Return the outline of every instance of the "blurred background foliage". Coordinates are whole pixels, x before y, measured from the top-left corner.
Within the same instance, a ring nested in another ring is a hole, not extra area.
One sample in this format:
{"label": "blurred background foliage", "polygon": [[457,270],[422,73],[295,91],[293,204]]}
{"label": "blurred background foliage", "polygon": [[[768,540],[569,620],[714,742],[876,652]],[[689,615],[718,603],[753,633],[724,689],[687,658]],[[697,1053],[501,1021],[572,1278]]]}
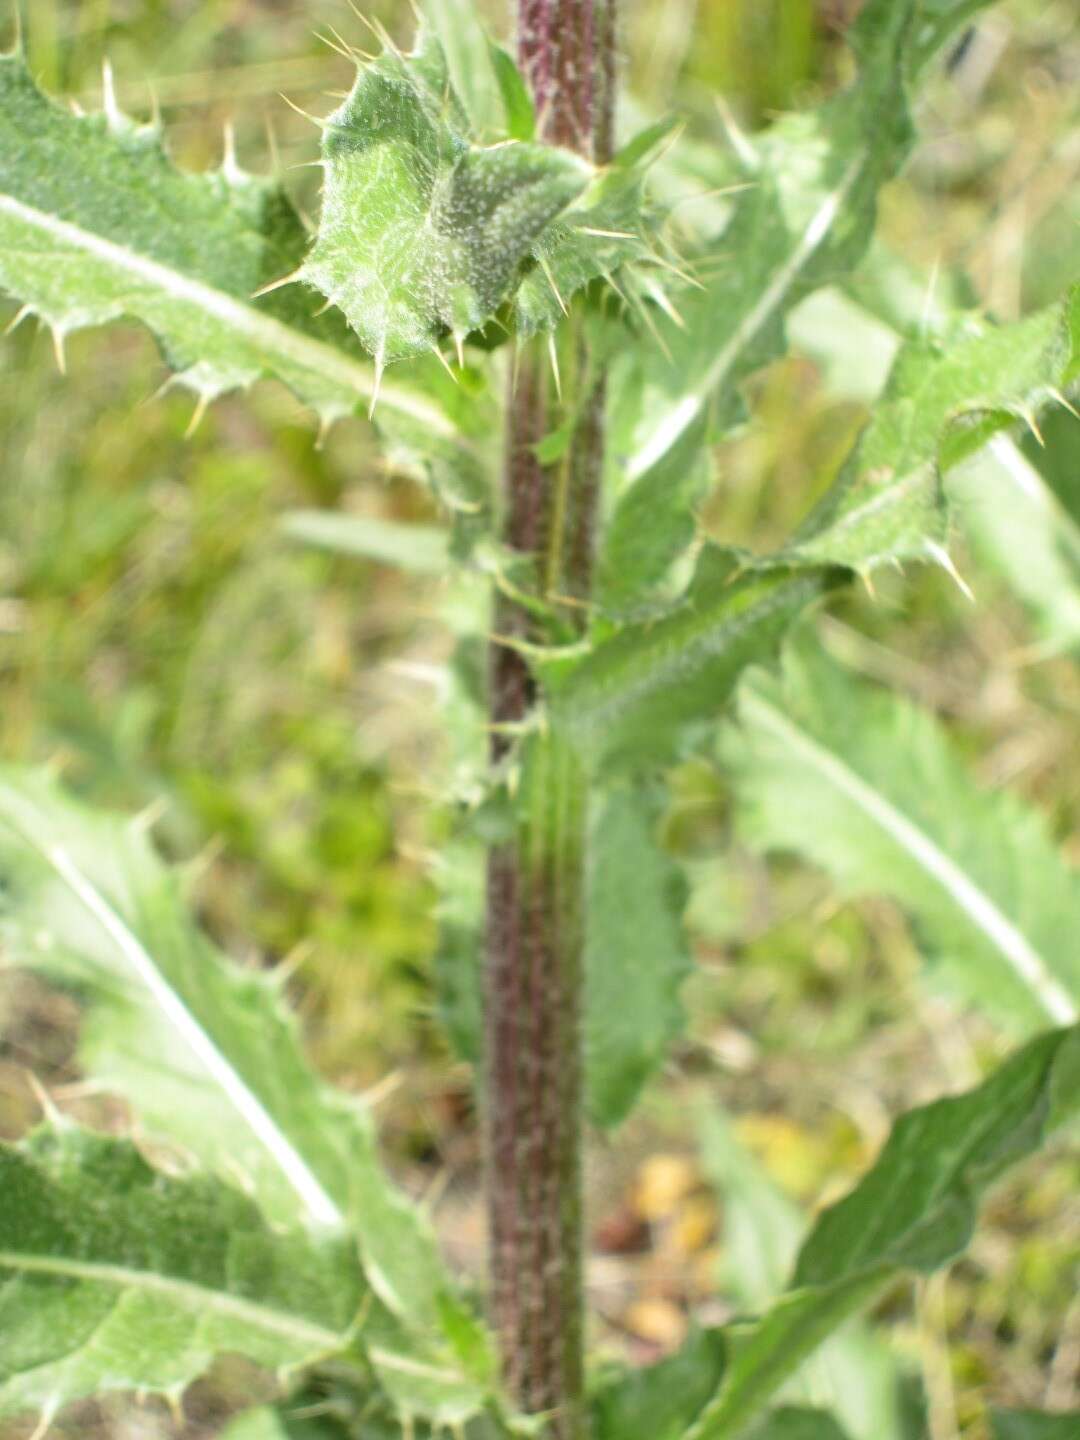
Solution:
{"label": "blurred background foliage", "polygon": [[[161,806],[158,832],[170,852],[199,864],[203,916],[218,937],[253,964],[288,962],[317,1057],[342,1082],[363,1087],[405,1073],[384,1114],[402,1171],[418,1186],[437,1184],[446,1243],[464,1265],[478,1264],[477,1151],[465,1074],[451,1065],[430,1015],[439,822],[429,804],[441,729],[425,668],[446,658],[439,581],[301,547],[282,532],[281,515],[302,505],[408,520],[434,520],[418,490],[385,474],[362,421],[339,424],[320,448],[310,420],[276,387],[217,404],[190,436],[191,398],[169,390],[152,341],[132,329],[73,336],[61,378],[48,336],[24,325],[0,346],[0,755],[58,765],[82,794],[126,808]],[[754,1289],[737,1271],[734,1200],[717,1201],[718,1139],[707,1127],[699,1150],[686,1114],[720,1096],[768,1194],[799,1207],[827,1199],[868,1159],[896,1111],[971,1078],[990,1036],[916,985],[918,937],[887,902],[838,903],[821,875],[792,861],[763,862],[740,847],[722,774],[703,760],[673,774],[666,838],[694,877],[690,916],[700,967],[687,992],[691,1033],[640,1113],[592,1163],[593,1293],[604,1344],[649,1359],[679,1342],[691,1318],[721,1318]],[[914,268],[1004,320],[1049,300],[1080,272],[1080,33],[1074,0],[1005,0],[955,55],[922,104],[924,140],[915,163],[884,198],[882,235]],[[843,598],[820,627],[825,646],[849,667],[933,709],[985,785],[1008,785],[1043,808],[1071,858],[1080,864],[1079,631],[1052,622],[1058,594],[1031,602],[961,527],[954,554],[977,606],[939,569],[888,576]],[[160,102],[176,159],[195,169],[218,164],[227,121],[249,169],[280,162],[299,203],[313,211],[314,133],[278,96],[319,112],[349,72],[312,34],[324,22],[356,36],[347,0],[31,0],[25,21],[32,67],[46,88],[96,106],[107,54],[125,107],[141,115]],[[952,1276],[885,1312],[917,1383],[913,1435],[983,1437],[985,1403],[1080,1405],[1080,1163],[1062,1147],[998,1193],[987,1230]],[[685,146],[724,143],[715,97],[749,130],[842,84],[850,65],[841,37],[856,0],[626,0],[623,61],[634,112],[679,108],[690,120]],[[815,311],[797,330],[797,352],[753,380],[750,422],[721,446],[704,522],[715,536],[765,547],[787,533],[831,479],[866,413],[867,335],[814,334],[844,321]],[[35,1113],[26,1070],[70,1080],[71,1006],[10,975],[0,980],[0,1126],[13,1134]],[[1049,423],[1045,456],[1031,436],[1022,444],[1080,517],[1080,423],[1061,411]],[[400,36],[413,26],[405,0],[366,5]],[[167,1433],[169,1417],[148,1410],[144,1434]],[[1065,563],[1080,590],[1080,544]],[[507,29],[502,7],[487,6],[494,29]]]}

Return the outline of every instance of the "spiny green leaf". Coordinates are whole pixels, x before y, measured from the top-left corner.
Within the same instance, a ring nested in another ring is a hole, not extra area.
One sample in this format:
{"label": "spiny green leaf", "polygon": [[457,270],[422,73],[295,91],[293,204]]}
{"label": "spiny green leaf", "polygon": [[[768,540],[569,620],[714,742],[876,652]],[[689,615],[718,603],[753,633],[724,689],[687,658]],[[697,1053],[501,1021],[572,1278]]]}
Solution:
{"label": "spiny green leaf", "polygon": [[899,353],[884,394],[833,490],[811,515],[792,544],[766,563],[832,563],[867,571],[887,559],[942,558],[946,531],[942,474],[981,449],[997,431],[1022,421],[1034,425],[1038,410],[1057,401],[1080,369],[1080,289],[1078,285],[1062,304],[1011,325],[994,327],[970,318],[958,322],[954,334],[908,342]]}
{"label": "spiny green leaf", "polygon": [[88,1073],[130,1101],[147,1133],[178,1144],[223,1177],[240,1177],[274,1221],[354,1226],[364,1268],[379,1304],[368,1317],[388,1332],[371,1358],[377,1372],[389,1374],[400,1393],[413,1368],[423,1366],[422,1391],[411,1409],[423,1415],[437,1375],[446,1375],[451,1415],[460,1418],[466,1392],[477,1410],[484,1390],[456,1361],[447,1331],[459,1313],[428,1225],[387,1179],[378,1162],[370,1118],[361,1105],[321,1084],[303,1060],[296,1026],[271,975],[231,964],[192,923],[176,873],[161,864],[144,828],[80,806],[45,775],[8,770],[0,776],[0,920],[13,959],[75,988],[87,1002],[79,1056]]}
{"label": "spiny green leaf", "polygon": [[298,510],[286,514],[281,520],[281,530],[290,538],[325,550],[393,566],[413,573],[445,574],[450,564],[450,547],[447,532],[436,527],[406,524],[370,517],[355,516],[332,511]]}
{"label": "spiny green leaf", "polygon": [[1003,1025],[1029,1030],[1051,1019],[1064,1024],[1075,1018],[1080,997],[1080,956],[1073,940],[1080,927],[1080,877],[1062,862],[1041,816],[1009,795],[982,792],[965,770],[935,718],[907,702],[854,680],[808,643],[786,655],[781,679],[758,673],[747,677],[736,701],[739,726],[726,729],[720,750],[736,784],[742,833],[758,848],[793,850],[824,866],[848,892],[891,894],[917,918],[919,934],[953,988],[990,1011]]}
{"label": "spiny green leaf", "polygon": [[1055,1413],[1030,1410],[995,1410],[991,1412],[992,1440],[1075,1440],[1080,1433],[1080,1411],[1061,1412]]}
{"label": "spiny green leaf", "polygon": [[681,920],[687,897],[685,880],[677,863],[660,849],[656,833],[663,795],[638,787],[624,787],[604,794],[591,817],[587,867],[587,906],[584,1032],[587,1113],[600,1126],[617,1125],[631,1110],[646,1080],[665,1062],[673,1039],[685,1028],[685,1015],[679,999],[679,988],[693,968]]}
{"label": "spiny green leaf", "polygon": [[467,122],[451,86],[442,47],[429,35],[411,57],[387,49],[376,62],[361,67],[348,99],[325,123],[323,146],[325,177],[323,208],[317,235],[301,274],[340,308],[378,365],[432,349],[448,331],[459,338],[485,325],[510,291],[519,266],[549,223],[587,187],[592,169],[572,152],[525,142],[482,147],[469,143]]}
{"label": "spiny green leaf", "polygon": [[704,264],[715,250],[718,272],[706,278],[705,291],[686,291],[677,298],[683,326],[659,319],[671,360],[655,354],[642,361],[648,393],[626,475],[631,483],[651,469],[701,415],[716,407],[721,425],[733,414],[735,388],[748,373],[781,353],[784,316],[807,293],[853,267],[865,249],[873,229],[878,190],[900,167],[914,140],[907,83],[976,7],[971,0],[868,0],[848,34],[859,61],[859,76],[851,89],[813,111],[786,116],[753,142],[740,137],[746,189],[734,199],[730,223],[698,259]]}
{"label": "spiny green leaf", "polygon": [[[0,56],[0,284],[52,327],[57,335],[124,317],[141,320],[156,334],[179,381],[207,400],[268,375],[282,380],[327,423],[373,402],[376,376],[338,316],[315,316],[308,296],[295,286],[253,300],[254,291],[298,268],[308,241],[280,185],[243,173],[230,157],[219,172],[185,175],[171,166],[156,128],[138,125],[118,113],[110,97],[105,114],[78,117],[49,102],[37,89],[20,54]],[[479,506],[486,490],[476,457],[455,430],[467,417],[457,394],[453,419],[438,399],[449,382],[425,365],[410,372],[415,385],[385,385],[381,392],[382,413],[400,462],[431,477],[451,502]],[[423,434],[429,453],[413,444]]]}
{"label": "spiny green leaf", "polygon": [[686,1440],[733,1440],[827,1336],[884,1291],[904,1270],[930,1271],[949,1262],[970,1243],[980,1196],[1006,1168],[1030,1156],[1056,1127],[1073,1118],[1080,1103],[1080,1030],[1079,1026],[1040,1035],[1009,1058],[977,1088],[909,1112],[897,1122],[877,1162],[848,1196],[822,1214],[800,1252],[790,1292],[759,1318],[727,1326],[728,1361],[718,1392],[698,1421],[686,1433]]}
{"label": "spiny green leaf", "polygon": [[296,1367],[344,1349],[359,1318],[364,1291],[358,1263],[349,1239],[316,1240],[307,1233],[271,1228],[246,1197],[206,1175],[172,1178],[152,1169],[132,1143],[66,1127],[38,1131],[19,1147],[0,1147],[0,1415],[34,1409],[50,1415],[68,1400],[115,1389],[179,1393],[223,1352],[238,1352],[271,1369]]}
{"label": "spiny green leaf", "polygon": [[744,667],[771,654],[796,615],[828,590],[833,578],[825,573],[744,575],[741,556],[712,546],[703,552],[695,578],[682,601],[657,620],[629,625],[582,657],[538,659],[537,668],[544,682],[552,716],[595,765],[661,764],[718,717]]}

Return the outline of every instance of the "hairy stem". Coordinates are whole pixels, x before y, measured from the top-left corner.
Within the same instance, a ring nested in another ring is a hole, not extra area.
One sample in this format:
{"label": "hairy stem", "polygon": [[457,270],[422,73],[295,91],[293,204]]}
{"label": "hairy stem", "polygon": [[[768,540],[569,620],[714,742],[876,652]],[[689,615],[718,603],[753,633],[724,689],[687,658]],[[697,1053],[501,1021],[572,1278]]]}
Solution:
{"label": "hairy stem", "polygon": [[[490,853],[487,886],[486,1010],[488,1205],[492,1304],[506,1384],[514,1401],[526,1412],[549,1414],[551,1440],[584,1440],[587,1430],[584,1402],[581,1153],[582,1115],[581,1010],[583,981],[586,784],[573,755],[556,735],[532,733],[519,756],[512,754],[512,732],[526,725],[538,698],[525,661],[516,648],[494,641],[489,674],[493,764],[519,764],[516,833]],[[565,406],[545,351],[534,343],[516,356],[508,392],[503,534],[507,547],[531,562],[537,593],[570,622],[583,628],[591,589],[595,522],[604,454],[605,382],[591,359],[586,325],[576,312],[558,339],[558,361]],[[614,0],[519,0],[519,60],[533,90],[542,137],[604,163],[611,155],[614,72]],[[499,597],[494,630],[499,638],[537,639],[536,621],[506,597]],[[536,459],[536,443],[572,416],[576,425],[568,452],[547,469]]]}

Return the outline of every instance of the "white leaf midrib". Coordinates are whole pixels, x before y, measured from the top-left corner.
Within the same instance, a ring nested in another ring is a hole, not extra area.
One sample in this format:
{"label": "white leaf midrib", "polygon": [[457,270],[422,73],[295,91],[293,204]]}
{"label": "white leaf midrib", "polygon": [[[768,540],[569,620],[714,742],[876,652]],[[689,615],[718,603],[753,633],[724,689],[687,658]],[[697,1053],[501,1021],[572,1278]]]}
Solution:
{"label": "white leaf midrib", "polygon": [[343,1214],[310,1167],[256,1095],[162,975],[146,948],[112,905],[90,881],[63,847],[41,843],[28,829],[15,823],[9,815],[5,820],[52,869],[113,942],[137,981],[143,986],[261,1145],[315,1222],[336,1227],[343,1222]]}
{"label": "white leaf midrib", "polygon": [[50,1255],[25,1254],[18,1251],[0,1251],[0,1268],[20,1273],[50,1276],[109,1286],[126,1292],[137,1291],[159,1295],[199,1315],[207,1310],[255,1329],[303,1343],[307,1347],[324,1353],[340,1348],[344,1339],[342,1334],[305,1319],[223,1291],[176,1277],[109,1263]]}
{"label": "white leaf midrib", "polygon": [[968,917],[1033,994],[1053,1022],[1067,1025],[1077,1022],[1076,1003],[1029,941],[988,895],[920,828],[832,753],[808,735],[754,691],[745,690],[739,706],[749,720],[767,730],[797,752],[830,783],[855,803],[865,814],[908,853]]}
{"label": "white leaf midrib", "polygon": [[446,438],[456,438],[456,432],[447,415],[420,395],[386,381],[376,388],[375,372],[327,344],[306,335],[237,298],[82,227],[27,205],[8,194],[0,194],[0,212],[52,239],[80,251],[157,290],[168,299],[191,305],[234,331],[261,353],[282,357],[353,392],[358,399],[370,402],[377,392],[380,404],[409,416]]}

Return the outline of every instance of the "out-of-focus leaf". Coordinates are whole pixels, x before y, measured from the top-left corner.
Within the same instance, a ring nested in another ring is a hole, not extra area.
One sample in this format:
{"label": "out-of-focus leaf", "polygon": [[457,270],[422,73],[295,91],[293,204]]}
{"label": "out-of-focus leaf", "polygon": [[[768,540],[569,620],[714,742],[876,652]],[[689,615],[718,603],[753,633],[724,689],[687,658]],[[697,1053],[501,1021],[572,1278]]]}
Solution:
{"label": "out-of-focus leaf", "polygon": [[[261,1406],[242,1412],[221,1431],[219,1440],[348,1440],[350,1429],[330,1416],[297,1416],[286,1403],[280,1406]],[[377,1440],[374,1432],[371,1440]]]}
{"label": "out-of-focus leaf", "polygon": [[672,1041],[686,1026],[678,989],[693,967],[681,921],[687,898],[686,883],[678,864],[661,850],[656,836],[660,798],[641,787],[617,788],[602,797],[591,819],[587,877],[585,1044],[586,1103],[589,1115],[597,1125],[614,1126],[630,1112],[647,1078],[663,1064]]}
{"label": "out-of-focus leaf", "polygon": [[620,1372],[597,1390],[592,1407],[593,1440],[677,1440],[702,1410],[721,1381],[724,1365],[724,1348],[717,1331],[695,1330],[679,1351],[667,1359],[647,1367]]}
{"label": "out-of-focus leaf", "polygon": [[241,1177],[272,1220],[333,1228],[354,1225],[366,1276],[385,1314],[386,1337],[371,1353],[372,1362],[400,1390],[420,1370],[424,1381],[411,1410],[422,1415],[439,1377],[445,1378],[446,1408],[430,1411],[433,1419],[455,1420],[481,1407],[482,1385],[461,1369],[448,1336],[448,1324],[458,1313],[430,1228],[381,1170],[370,1119],[362,1106],[319,1082],[302,1057],[296,1025],[272,976],[231,964],[193,923],[176,874],[160,862],[142,826],[81,806],[44,775],[8,769],[0,778],[0,925],[12,959],[76,988],[87,1004],[79,1056],[88,1073],[131,1103],[147,1133],[176,1143],[223,1177]]}
{"label": "out-of-focus leaf", "polygon": [[1080,928],[1080,877],[1066,866],[1049,838],[1044,818],[1008,794],[987,794],[974,785],[934,717],[909,703],[853,679],[808,643],[787,653],[779,680],[761,673],[746,677],[737,701],[738,726],[725,729],[720,751],[736,785],[742,833],[757,848],[795,851],[824,866],[847,892],[890,894],[916,918],[919,935],[949,985],[1014,1029],[1030,1030],[1049,1019],[1065,1024],[1075,1018],[1080,997],[1080,955],[1073,938]]}
{"label": "out-of-focus leaf", "polygon": [[726,1326],[727,1362],[718,1392],[686,1436],[686,1440],[734,1440],[826,1338],[907,1270],[930,1272],[951,1260],[969,1244],[981,1195],[1004,1170],[1034,1153],[1053,1129],[1074,1118],[1080,1103],[1080,1026],[1040,1035],[1014,1054],[977,1088],[906,1113],[896,1124],[878,1160],[849,1195],[821,1215],[799,1253],[790,1291],[759,1318]]}
{"label": "out-of-focus leaf", "polygon": [[[725,1289],[748,1311],[761,1311],[781,1294],[807,1226],[807,1217],[779,1188],[738,1138],[728,1117],[712,1106],[701,1117],[702,1162],[722,1201]],[[902,1440],[897,1362],[889,1347],[860,1322],[854,1321],[824,1342],[789,1387],[789,1397],[828,1403],[855,1440]]]}
{"label": "out-of-focus leaf", "polygon": [[146,1390],[177,1395],[222,1352],[240,1353],[271,1369],[294,1368],[346,1348],[365,1293],[354,1247],[345,1236],[326,1240],[269,1226],[248,1198],[204,1174],[174,1179],[152,1169],[131,1143],[66,1127],[38,1131],[19,1146],[0,1150],[0,1415],[37,1410],[49,1415],[69,1400],[111,1390]]}
{"label": "out-of-focus leaf", "polygon": [[824,1410],[791,1406],[786,1406],[772,1412],[759,1424],[747,1432],[746,1440],[848,1440],[847,1433],[833,1415]]}
{"label": "out-of-focus leaf", "polygon": [[878,190],[900,167],[912,144],[909,85],[934,52],[977,7],[971,0],[948,0],[935,5],[933,37],[926,33],[923,0],[869,0],[848,33],[860,67],[853,87],[814,111],[786,116],[759,137],[738,139],[747,189],[736,198],[731,220],[714,242],[716,273],[705,275],[705,291],[684,291],[678,298],[681,326],[658,317],[671,358],[649,354],[647,393],[627,474],[631,482],[648,472],[702,414],[718,407],[721,421],[730,414],[736,386],[751,371],[774,358],[783,348],[783,322],[790,309],[812,290],[852,268],[865,249],[873,228]]}
{"label": "out-of-focus leaf", "polygon": [[1048,650],[1068,649],[1080,643],[1080,518],[1070,515],[1038,470],[1009,437],[997,436],[976,457],[952,470],[947,479],[947,494],[978,559],[1000,574],[1033,615],[1038,631]]}
{"label": "out-of-focus leaf", "polygon": [[348,515],[332,511],[298,510],[286,514],[280,522],[283,533],[292,539],[323,549],[392,566],[415,573],[445,574],[451,563],[448,533],[436,527],[404,524],[377,518]]}
{"label": "out-of-focus leaf", "polygon": [[[479,8],[468,0],[422,0],[422,12],[444,52],[451,84],[467,115],[473,133],[481,139],[497,139],[508,133],[514,138],[531,139],[531,135],[516,135],[511,127],[503,83],[492,45],[484,25]],[[517,73],[507,55],[506,60]]]}
{"label": "out-of-focus leaf", "polygon": [[991,1415],[992,1440],[1075,1440],[1080,1433],[1080,1411],[1052,1413],[1029,1410],[992,1410]]}
{"label": "out-of-focus leaf", "polygon": [[490,62],[501,95],[505,117],[505,129],[511,140],[530,141],[535,138],[536,120],[534,105],[524,78],[506,51],[493,43],[489,47]]}
{"label": "out-of-focus leaf", "polygon": [[836,484],[805,523],[792,543],[766,563],[830,563],[867,571],[886,560],[910,558],[942,559],[946,519],[942,477],[950,468],[979,451],[995,433],[1013,424],[1028,423],[1080,375],[1080,286],[1076,286],[1062,304],[1010,325],[995,327],[970,319],[959,321],[956,333],[910,341],[900,350],[882,398]]}
{"label": "out-of-focus leaf", "polygon": [[320,227],[301,274],[340,308],[378,366],[432,349],[448,331],[460,339],[485,324],[512,289],[518,268],[548,225],[587,187],[592,169],[571,151],[524,142],[482,147],[470,142],[468,123],[451,86],[445,57],[439,42],[429,35],[409,58],[387,49],[376,61],[361,68],[349,97],[325,122],[323,144],[325,180]]}
{"label": "out-of-focus leaf", "polygon": [[829,589],[834,578],[825,572],[742,574],[742,556],[712,546],[702,553],[694,580],[680,603],[657,619],[629,625],[582,657],[537,660],[554,720],[594,763],[612,766],[659,765],[717,720],[744,667],[771,656],[794,618]]}

